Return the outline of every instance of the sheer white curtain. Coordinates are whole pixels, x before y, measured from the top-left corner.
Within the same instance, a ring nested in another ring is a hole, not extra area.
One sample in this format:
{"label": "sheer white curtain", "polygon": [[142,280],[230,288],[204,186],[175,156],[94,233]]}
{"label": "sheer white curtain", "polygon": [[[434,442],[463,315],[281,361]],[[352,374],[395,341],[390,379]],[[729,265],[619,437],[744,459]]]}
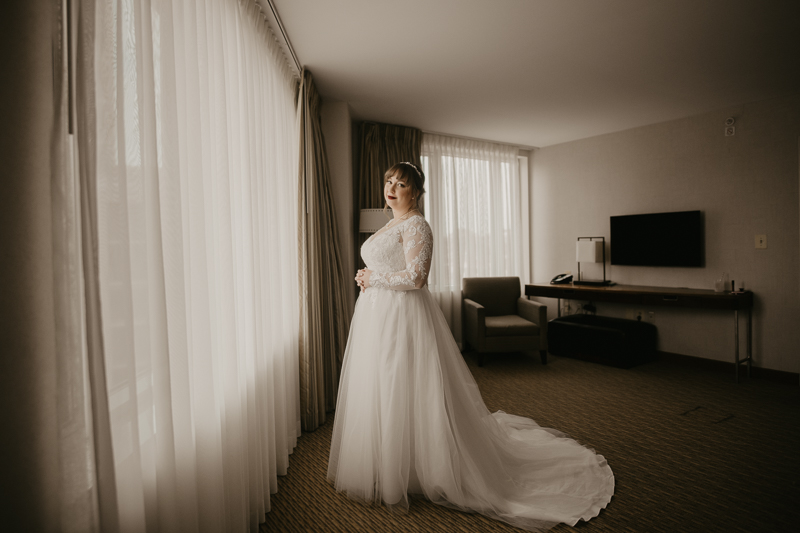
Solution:
{"label": "sheer white curtain", "polygon": [[434,258],[429,287],[440,306],[457,341],[461,342],[461,281],[464,277],[519,276],[523,283],[528,282],[525,265],[528,246],[524,238],[527,221],[526,182],[520,179],[518,149],[512,146],[425,133],[422,144],[422,165],[427,178],[425,204],[425,212],[434,233]]}
{"label": "sheer white curtain", "polygon": [[[300,433],[298,378],[297,177],[298,152],[294,100],[296,82],[253,0],[97,0],[78,3],[77,165],[84,199],[80,210],[61,210],[82,219],[85,284],[98,287],[98,330],[89,325],[88,355],[77,359],[73,374],[76,391],[93,387],[94,445],[82,451],[89,457],[96,452],[99,519],[85,524],[108,531],[255,531],[269,509],[269,494],[277,490],[276,474],[286,474],[288,458]],[[80,282],[71,288],[75,301],[83,301]],[[85,300],[90,323],[93,297],[89,289]],[[104,462],[104,429],[108,435],[109,462]],[[76,503],[91,515],[92,505]]]}

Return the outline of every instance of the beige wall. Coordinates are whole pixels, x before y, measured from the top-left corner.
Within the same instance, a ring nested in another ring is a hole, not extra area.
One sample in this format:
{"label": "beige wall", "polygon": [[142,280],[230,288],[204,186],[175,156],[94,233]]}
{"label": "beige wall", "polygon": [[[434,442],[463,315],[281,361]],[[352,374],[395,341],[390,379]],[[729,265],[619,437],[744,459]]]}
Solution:
{"label": "beige wall", "polygon": [[355,275],[353,225],[353,181],[351,127],[350,107],[346,102],[332,102],[324,101],[321,108],[321,122],[331,178],[331,188],[340,243],[340,254],[346,281],[348,300],[347,305],[351,316],[354,308],[355,293],[352,289],[353,279]]}
{"label": "beige wall", "polygon": [[[704,268],[608,267],[609,278],[617,283],[713,289],[715,280],[723,271],[755,292],[753,359],[757,366],[800,373],[800,240],[798,158],[798,137],[800,133],[800,95],[749,104],[692,117],[543,148],[533,154],[532,212],[531,231],[534,280],[541,282],[564,270],[576,271],[574,244],[578,236],[601,235],[609,239],[609,216],[616,215],[701,209],[705,215],[706,263]],[[659,350],[727,361],[733,361],[733,313],[680,309],[654,308],[659,335]],[[619,305],[597,304],[599,314],[624,317],[627,309]],[[724,120],[731,115],[737,119],[735,136],[724,137]],[[768,249],[755,250],[755,234],[767,234]],[[552,304],[551,319],[557,311]]]}

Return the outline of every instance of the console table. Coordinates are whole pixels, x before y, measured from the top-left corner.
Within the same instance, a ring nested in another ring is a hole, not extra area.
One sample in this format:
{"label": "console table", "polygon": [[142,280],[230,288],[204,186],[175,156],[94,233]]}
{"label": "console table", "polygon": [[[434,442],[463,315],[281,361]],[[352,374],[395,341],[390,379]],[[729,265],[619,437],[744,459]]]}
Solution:
{"label": "console table", "polygon": [[[527,284],[524,291],[527,296],[545,297],[558,299],[558,316],[560,316],[560,299],[591,301],[599,301],[639,305],[643,307],[650,306],[680,307],[710,309],[733,310],[734,319],[734,347],[735,379],[738,384],[740,364],[747,363],[747,374],[749,378],[752,361],[752,315],[753,295],[751,291],[718,293],[711,290],[623,285],[601,286],[593,286],[566,284],[555,285],[547,284]],[[739,310],[747,311],[747,356],[742,360],[739,355]]]}

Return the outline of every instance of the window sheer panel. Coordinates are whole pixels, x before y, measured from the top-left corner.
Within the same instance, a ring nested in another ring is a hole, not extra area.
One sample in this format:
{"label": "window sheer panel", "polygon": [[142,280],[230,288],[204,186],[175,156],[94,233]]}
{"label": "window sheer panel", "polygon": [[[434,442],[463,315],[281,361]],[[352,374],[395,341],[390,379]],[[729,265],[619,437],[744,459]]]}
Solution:
{"label": "window sheer panel", "polygon": [[531,257],[530,252],[531,248],[530,233],[531,229],[530,224],[530,200],[529,196],[530,192],[529,183],[529,158],[526,156],[518,156],[519,171],[520,179],[520,195],[521,231],[522,246],[523,282],[534,280],[531,265]]}
{"label": "window sheer panel", "polygon": [[[53,141],[51,145],[51,190],[55,336],[55,344],[58,348],[55,392],[58,427],[59,520],[49,525],[55,529],[66,532],[98,531],[100,527],[97,502],[96,461],[93,436],[92,409],[92,395],[90,390],[85,291],[83,280],[81,205],[78,160],[74,137],[68,134],[69,112],[67,83],[68,79],[66,45],[67,33],[63,24],[54,36],[53,72],[54,76],[54,108]],[[65,20],[67,13],[62,11],[61,15]]]}
{"label": "window sheer panel", "polygon": [[277,475],[286,473],[288,458],[299,434],[298,349],[298,315],[296,265],[297,139],[294,117],[294,79],[254,1],[96,1],[97,176],[101,299],[121,531],[190,530],[204,531],[255,530],[269,508],[269,494],[277,490]]}
{"label": "window sheer panel", "polygon": [[441,308],[456,339],[461,343],[461,280],[465,277],[492,276],[519,276],[523,282],[528,278],[524,275],[522,231],[521,188],[516,147],[437,135],[424,134],[422,147],[423,165],[428,181],[427,215],[434,233],[434,259],[429,285]]}

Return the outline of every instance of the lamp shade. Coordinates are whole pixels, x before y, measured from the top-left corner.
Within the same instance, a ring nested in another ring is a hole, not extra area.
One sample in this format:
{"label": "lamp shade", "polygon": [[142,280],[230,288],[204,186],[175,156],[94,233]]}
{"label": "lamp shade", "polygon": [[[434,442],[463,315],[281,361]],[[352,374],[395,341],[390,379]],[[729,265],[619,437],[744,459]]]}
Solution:
{"label": "lamp shade", "polygon": [[594,263],[603,262],[603,242],[601,241],[578,240],[576,244],[576,261],[580,263]]}
{"label": "lamp shade", "polygon": [[359,233],[374,233],[383,227],[388,221],[387,217],[383,209],[361,209],[359,216]]}

